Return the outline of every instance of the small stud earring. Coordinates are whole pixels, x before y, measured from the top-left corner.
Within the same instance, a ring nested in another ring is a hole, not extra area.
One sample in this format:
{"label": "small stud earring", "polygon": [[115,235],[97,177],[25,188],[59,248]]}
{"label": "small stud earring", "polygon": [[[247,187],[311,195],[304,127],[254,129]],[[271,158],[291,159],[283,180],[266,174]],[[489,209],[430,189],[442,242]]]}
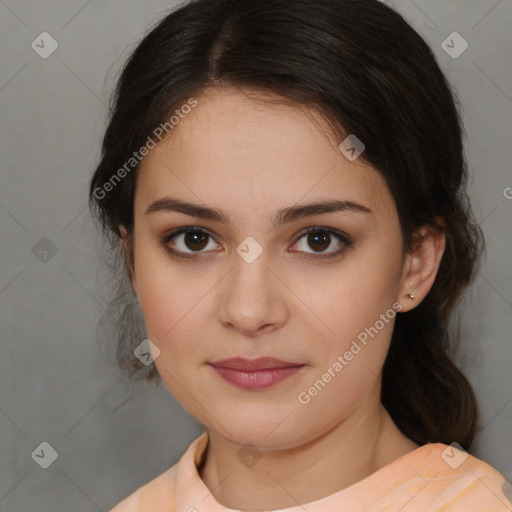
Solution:
{"label": "small stud earring", "polygon": [[408,295],[406,296],[412,300],[414,300],[414,295],[412,293],[408,293],[410,294],[406,294]]}

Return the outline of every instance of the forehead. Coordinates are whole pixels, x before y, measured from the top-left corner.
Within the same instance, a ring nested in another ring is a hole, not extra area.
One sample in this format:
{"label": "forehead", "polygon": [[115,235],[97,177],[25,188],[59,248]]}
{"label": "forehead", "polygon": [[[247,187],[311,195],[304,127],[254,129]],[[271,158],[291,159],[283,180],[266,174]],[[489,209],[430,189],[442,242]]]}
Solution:
{"label": "forehead", "polygon": [[140,167],[137,188],[137,202],[148,203],[168,193],[189,200],[200,200],[209,205],[229,209],[229,204],[251,206],[254,210],[256,202],[263,209],[288,206],[300,202],[337,197],[367,203],[374,210],[391,208],[393,202],[382,175],[360,159],[350,163],[338,149],[337,142],[327,124],[316,111],[285,103],[278,96],[247,94],[239,90],[222,88],[209,90],[196,98],[197,104],[143,160]]}

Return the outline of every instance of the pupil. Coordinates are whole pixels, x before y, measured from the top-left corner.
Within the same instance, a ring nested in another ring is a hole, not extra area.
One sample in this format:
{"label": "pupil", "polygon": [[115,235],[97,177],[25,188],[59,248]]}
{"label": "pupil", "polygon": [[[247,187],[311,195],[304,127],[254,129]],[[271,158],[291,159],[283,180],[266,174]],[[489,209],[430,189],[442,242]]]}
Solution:
{"label": "pupil", "polygon": [[[329,246],[329,235],[310,234],[308,238],[308,244],[309,242],[311,246],[316,244],[321,245],[320,250],[324,249]],[[315,246],[311,247],[316,250]]]}

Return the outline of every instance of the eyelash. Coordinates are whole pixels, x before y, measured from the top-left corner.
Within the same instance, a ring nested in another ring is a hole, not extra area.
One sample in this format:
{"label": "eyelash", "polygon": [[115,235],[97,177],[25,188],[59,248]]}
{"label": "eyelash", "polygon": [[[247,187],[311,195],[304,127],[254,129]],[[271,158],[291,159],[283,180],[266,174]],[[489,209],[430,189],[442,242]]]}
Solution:
{"label": "eyelash", "polygon": [[[305,257],[305,259],[323,260],[332,259],[340,256],[352,243],[347,235],[335,229],[324,227],[311,227],[301,232],[298,237],[294,245],[305,236],[312,233],[324,233],[335,236],[343,245],[342,248],[332,253],[324,254],[319,253],[315,256],[314,253],[305,253],[312,256]],[[213,239],[214,237],[207,231],[201,228],[190,226],[175,230],[163,236],[160,241],[166,251],[174,258],[182,260],[197,260],[202,253],[198,252],[194,256],[186,255],[187,254],[170,248],[168,244],[172,239],[182,234],[193,233],[199,233],[204,234]]]}

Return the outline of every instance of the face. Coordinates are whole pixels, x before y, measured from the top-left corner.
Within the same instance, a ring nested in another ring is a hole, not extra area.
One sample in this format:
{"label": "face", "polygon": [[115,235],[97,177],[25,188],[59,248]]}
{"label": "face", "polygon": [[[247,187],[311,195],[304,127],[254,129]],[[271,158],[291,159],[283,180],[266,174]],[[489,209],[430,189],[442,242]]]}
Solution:
{"label": "face", "polygon": [[[133,286],[143,311],[148,337],[161,351],[155,362],[161,377],[176,399],[206,427],[239,444],[251,442],[263,448],[296,446],[317,437],[345,419],[380,391],[380,374],[389,345],[403,277],[402,235],[394,202],[382,176],[360,159],[351,162],[342,154],[317,115],[300,108],[262,102],[234,90],[218,89],[197,97],[198,104],[142,162],[135,197]],[[245,389],[225,380],[209,363],[233,357],[247,358],[272,357],[304,366],[287,378],[263,389]],[[168,198],[223,212],[223,216],[205,218],[197,212],[176,211]],[[320,212],[309,209],[291,213],[287,209],[334,201],[351,203],[353,207]]]}

